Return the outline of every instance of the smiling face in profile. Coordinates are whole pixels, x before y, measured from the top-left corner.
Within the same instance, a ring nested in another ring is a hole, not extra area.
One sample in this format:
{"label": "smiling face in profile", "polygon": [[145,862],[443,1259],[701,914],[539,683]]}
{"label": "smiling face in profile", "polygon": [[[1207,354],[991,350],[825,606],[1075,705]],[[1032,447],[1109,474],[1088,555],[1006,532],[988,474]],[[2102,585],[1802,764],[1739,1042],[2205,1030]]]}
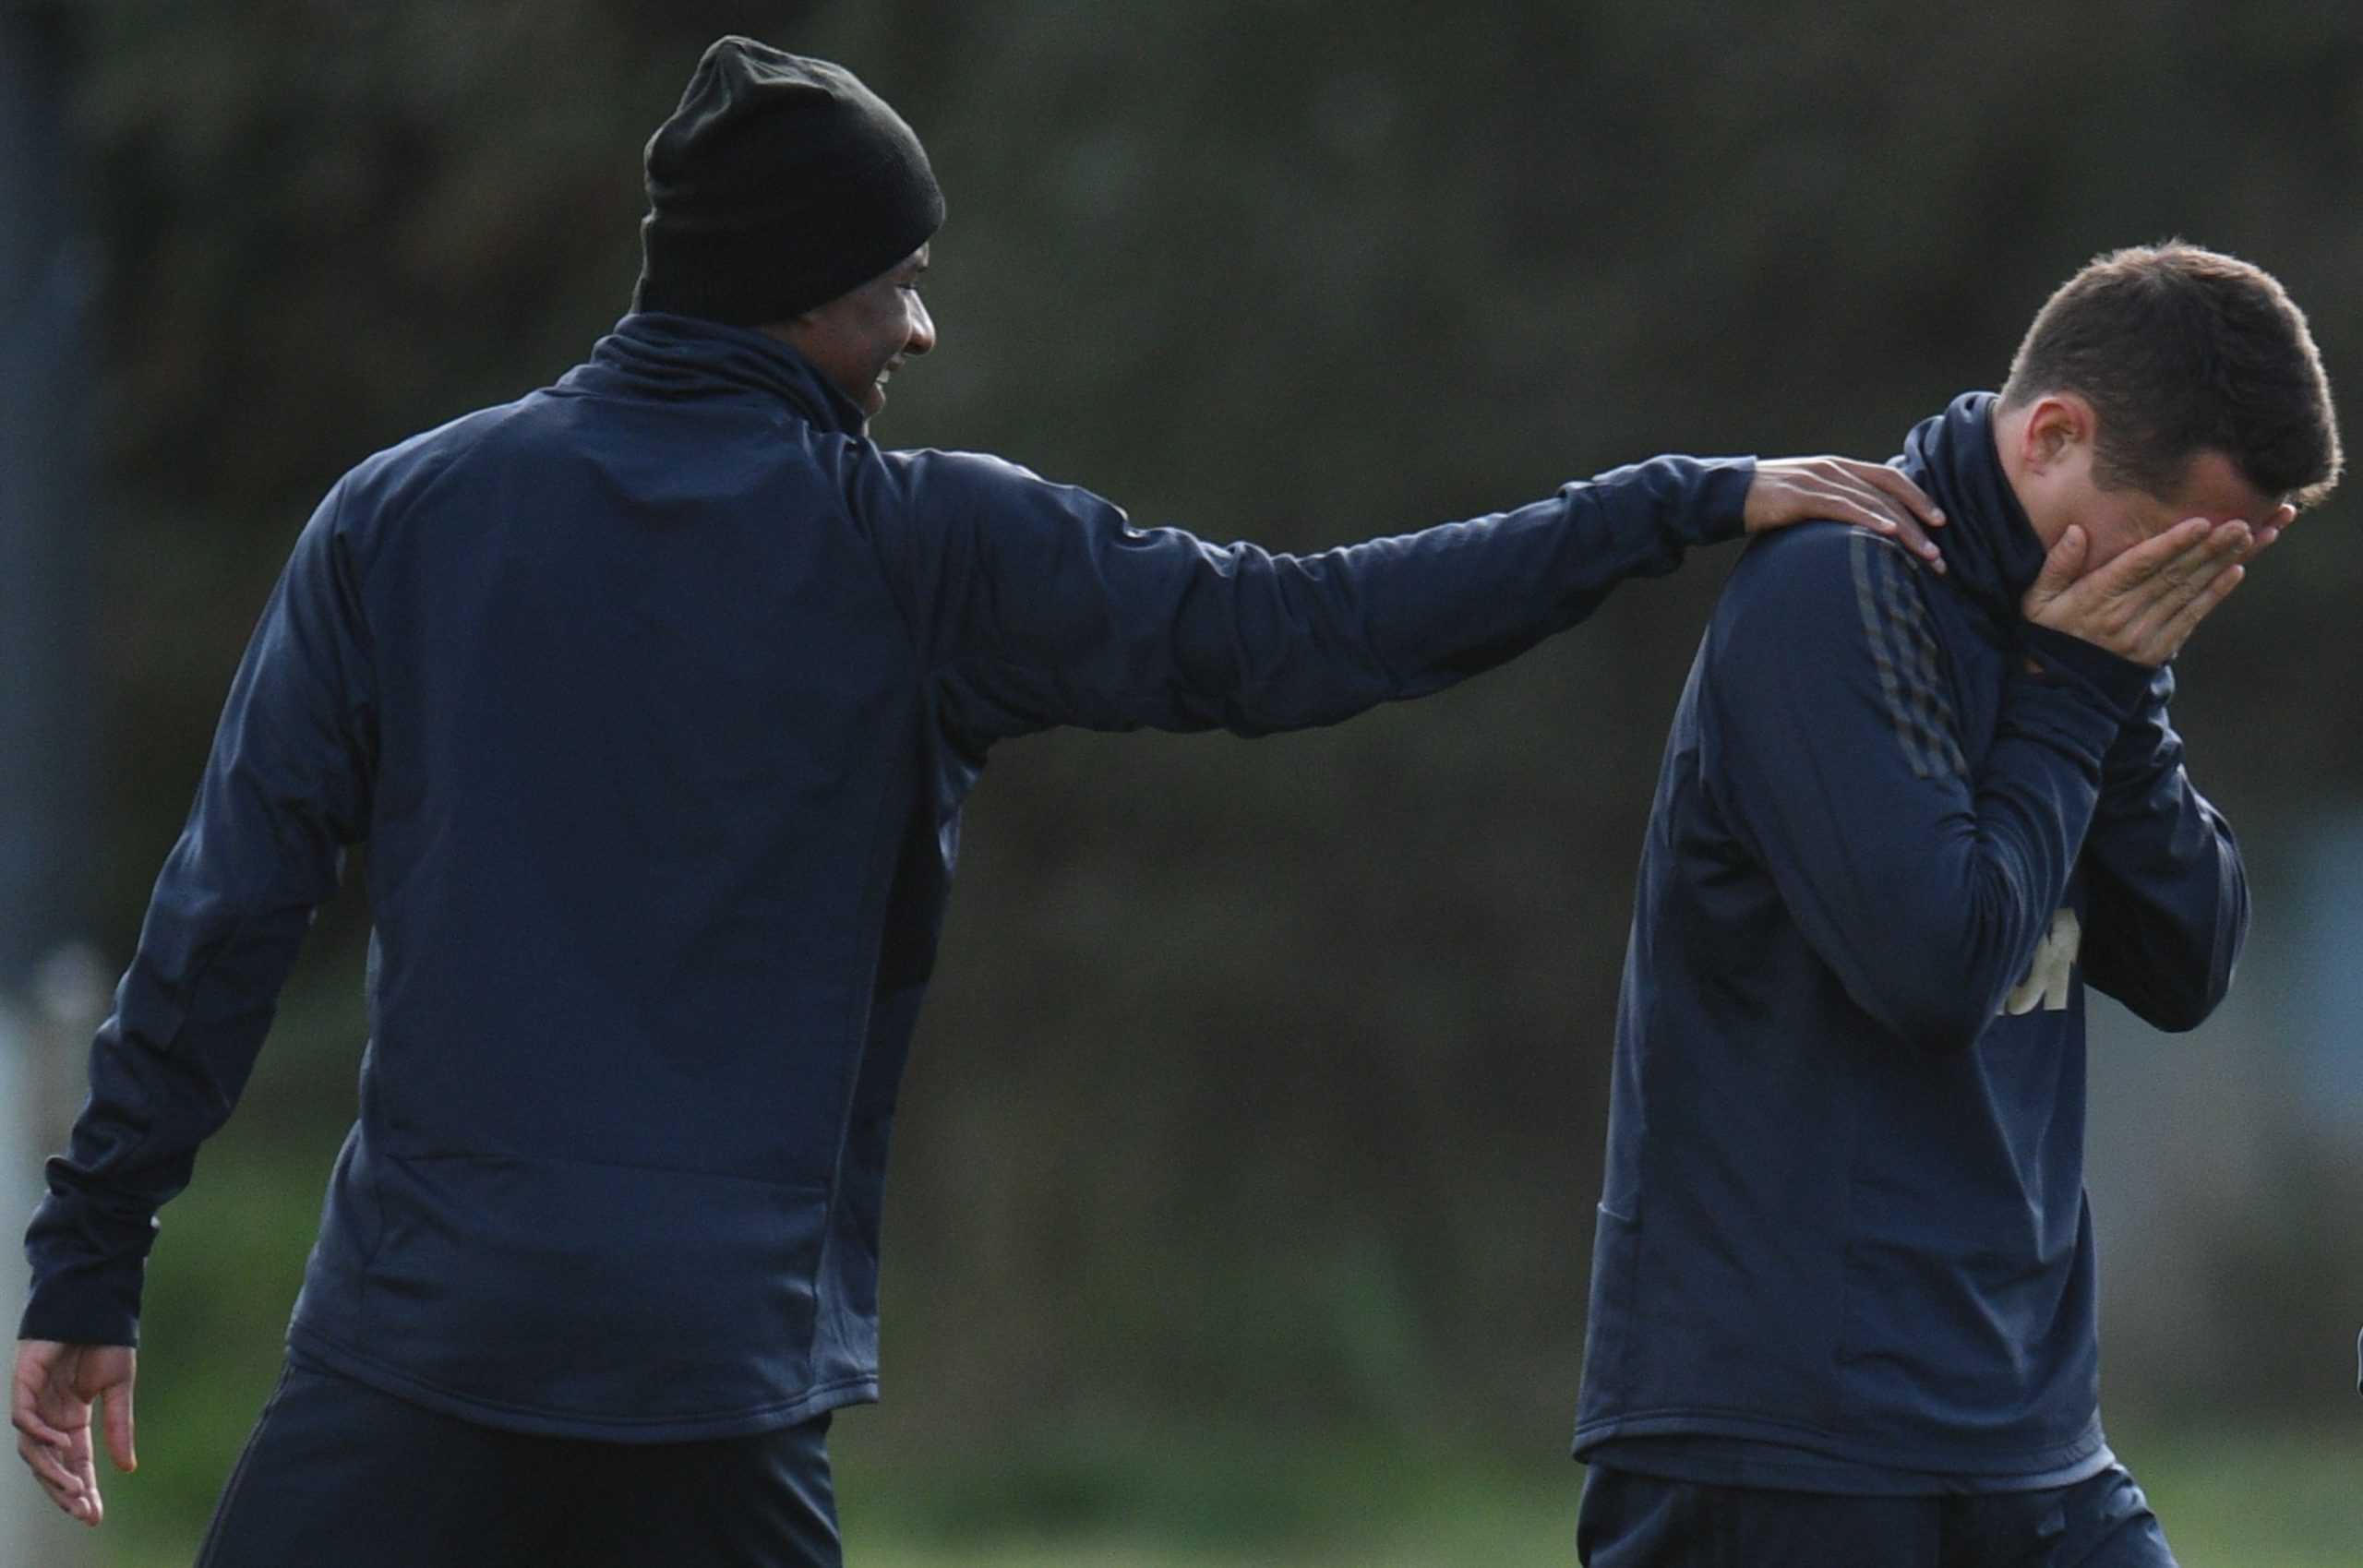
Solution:
{"label": "smiling face in profile", "polygon": [[937,341],[936,329],[920,293],[919,281],[929,265],[930,246],[924,245],[891,269],[854,289],[766,331],[799,351],[871,419],[881,413],[887,401],[886,383],[908,356],[929,353]]}

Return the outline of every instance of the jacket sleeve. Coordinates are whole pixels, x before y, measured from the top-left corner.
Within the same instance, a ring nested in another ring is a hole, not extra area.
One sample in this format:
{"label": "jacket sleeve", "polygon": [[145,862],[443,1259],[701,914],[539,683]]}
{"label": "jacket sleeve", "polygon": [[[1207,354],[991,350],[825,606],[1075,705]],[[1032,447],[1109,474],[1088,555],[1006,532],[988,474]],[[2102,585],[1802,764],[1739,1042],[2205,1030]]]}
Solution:
{"label": "jacket sleeve", "polygon": [[2175,682],[2171,668],[2158,670],[2140,711],[2124,727],[2105,759],[2101,796],[2085,849],[2092,900],[2082,950],[2088,981],[2159,1028],[2179,1031],[2195,1027],[2213,1011],[2227,991],[2247,929],[2249,904],[2242,859],[2226,821],[2193,786],[2184,766],[2184,748],[2167,716]]}
{"label": "jacket sleeve", "polygon": [[65,1154],[47,1162],[45,1193],[26,1239],[33,1282],[19,1332],[24,1337],[96,1344],[136,1344],[142,1281],[158,1208],[187,1185],[198,1144],[225,1120],[246,1083],[311,914],[338,883],[343,847],[364,832],[375,732],[367,649],[355,603],[348,543],[337,526],[341,490],[330,494],[301,535],[248,647],[225,707],[192,814],[156,885],[134,957],[90,1053],[89,1094]]}
{"label": "jacket sleeve", "polygon": [[1687,546],[1738,534],[1753,461],[1661,458],[1565,487],[1553,497],[1511,511],[1302,556],[1270,553],[1251,544],[1214,545],[1173,529],[1135,529],[1115,506],[1082,489],[1051,485],[998,459],[923,451],[886,457],[868,511],[890,520],[889,576],[900,579],[926,658],[973,731],[989,741],[1062,724],[1101,728],[1227,729],[1245,736],[1332,723],[1389,700],[1422,696],[1502,662],[1582,618],[1623,580],[1671,571]]}
{"label": "jacket sleeve", "polygon": [[2062,902],[2098,796],[2102,757],[2148,672],[2069,637],[2029,637],[2027,650],[2043,669],[2008,674],[1993,743],[1974,768],[1966,760],[1954,695],[1917,569],[1898,547],[1865,532],[1811,524],[1753,548],[1726,587],[1702,654],[1701,776],[1723,818],[1771,880],[1805,938],[1858,1006],[1896,1034],[1935,1053],[1971,1047],[2022,977]]}

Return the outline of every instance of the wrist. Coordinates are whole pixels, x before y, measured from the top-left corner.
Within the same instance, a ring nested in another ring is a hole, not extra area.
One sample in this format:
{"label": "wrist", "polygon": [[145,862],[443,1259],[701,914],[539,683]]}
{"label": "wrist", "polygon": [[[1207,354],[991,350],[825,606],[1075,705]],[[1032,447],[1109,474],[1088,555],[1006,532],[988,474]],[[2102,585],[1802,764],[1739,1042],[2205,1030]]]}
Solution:
{"label": "wrist", "polygon": [[1702,471],[1696,509],[1697,537],[1704,543],[1719,543],[1742,537],[1746,533],[1746,501],[1756,481],[1757,459],[1753,456],[1698,460]]}
{"label": "wrist", "polygon": [[2017,642],[2040,678],[2079,691],[2122,723],[2139,711],[2158,671],[2145,664],[2138,664],[2072,633],[2032,621],[2020,621]]}
{"label": "wrist", "polygon": [[2020,626],[2020,643],[2035,674],[2047,681],[2077,689],[2122,722],[2133,715],[2148,694],[2157,671],[2069,632],[2025,620]]}

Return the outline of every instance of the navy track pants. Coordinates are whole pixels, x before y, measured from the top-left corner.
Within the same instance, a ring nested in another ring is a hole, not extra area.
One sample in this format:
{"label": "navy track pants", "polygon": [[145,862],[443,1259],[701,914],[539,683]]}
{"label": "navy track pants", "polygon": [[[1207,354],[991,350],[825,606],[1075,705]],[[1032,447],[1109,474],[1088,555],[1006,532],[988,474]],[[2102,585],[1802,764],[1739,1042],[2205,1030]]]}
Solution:
{"label": "navy track pants", "polygon": [[1577,1556],[1586,1568],[2175,1568],[2175,1561],[2141,1490],[2119,1466],[2073,1486],[2047,1490],[1943,1497],[1863,1497],[1708,1485],[1658,1478],[1596,1465],[1587,1479],[1578,1524]]}
{"label": "navy track pants", "polygon": [[440,1568],[479,1564],[515,1568],[842,1568],[826,1437],[829,1417],[749,1437],[674,1442],[612,1442],[513,1433],[444,1416],[333,1373],[291,1363],[270,1400],[227,1485],[197,1568]]}

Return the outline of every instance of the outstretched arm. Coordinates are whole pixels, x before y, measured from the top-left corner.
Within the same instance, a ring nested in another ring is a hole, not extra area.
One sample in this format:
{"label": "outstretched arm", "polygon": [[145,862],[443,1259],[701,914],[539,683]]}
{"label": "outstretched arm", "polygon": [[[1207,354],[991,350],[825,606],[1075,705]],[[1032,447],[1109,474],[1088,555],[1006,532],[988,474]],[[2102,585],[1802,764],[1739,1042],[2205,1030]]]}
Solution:
{"label": "outstretched arm", "polygon": [[965,454],[891,454],[872,476],[865,511],[879,526],[882,556],[907,606],[929,664],[971,729],[987,741],[1049,726],[1220,728],[1249,735],[1336,722],[1381,701],[1423,695],[1500,663],[1585,616],[1622,581],[1672,570],[1687,546],[1840,511],[1925,543],[1909,504],[1927,505],[1901,475],[1877,466],[1823,458],[1767,464],[1662,458],[1605,474],[1516,510],[1298,557],[1244,544],[1216,545],[1173,529],[1137,529],[1110,502],[992,459]]}

